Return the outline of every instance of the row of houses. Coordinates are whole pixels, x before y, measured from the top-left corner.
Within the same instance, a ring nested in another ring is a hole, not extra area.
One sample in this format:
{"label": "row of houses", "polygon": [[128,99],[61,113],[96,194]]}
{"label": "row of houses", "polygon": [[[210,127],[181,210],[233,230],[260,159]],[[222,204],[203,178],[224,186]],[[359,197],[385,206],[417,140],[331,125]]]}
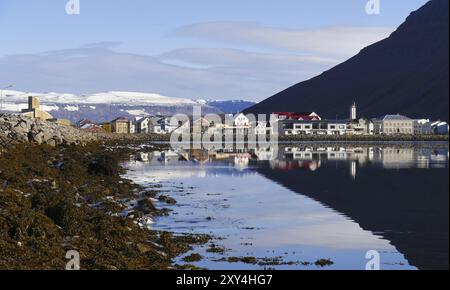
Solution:
{"label": "row of houses", "polygon": [[427,119],[412,119],[402,115],[388,115],[378,118],[370,119],[357,117],[357,107],[355,102],[350,109],[350,119],[325,120],[315,112],[274,112],[270,121],[252,121],[245,114],[200,117],[196,119],[191,118],[187,121],[182,121],[166,116],[149,116],[137,117],[131,120],[126,118],[120,117],[106,124],[96,124],[88,120],[82,120],[76,124],[81,129],[93,132],[103,131],[121,134],[170,134],[176,131],[180,132],[201,133],[208,131],[212,134],[269,135],[274,134],[290,136],[305,135],[381,135],[416,135],[449,134],[448,122],[432,122]]}
{"label": "row of houses", "polygon": [[[350,109],[350,118],[341,120],[325,120],[315,112],[273,112],[271,121],[253,121],[243,114],[202,117],[196,119],[192,118],[188,121],[179,121],[168,116],[149,116],[137,117],[131,120],[123,117],[119,117],[107,123],[98,124],[87,119],[81,120],[75,124],[80,129],[94,133],[107,132],[122,134],[171,134],[177,130],[194,132],[199,127],[202,133],[208,130],[212,133],[227,134],[237,134],[246,135],[250,134],[261,135],[269,135],[273,134],[293,136],[298,135],[429,135],[434,134],[445,135],[449,134],[449,126],[447,122],[438,121],[433,122],[428,119],[412,119],[402,115],[388,115],[378,118],[370,119],[357,117],[357,106],[354,102]],[[32,118],[52,121],[61,125],[71,126],[70,120],[53,118],[49,113],[40,109],[39,100],[35,97],[30,96],[28,100],[28,108],[21,111],[22,115]]]}
{"label": "row of houses", "polygon": [[173,122],[173,119],[169,117],[159,116],[153,117],[137,117],[133,119],[129,119],[124,117],[119,117],[107,123],[102,123],[98,124],[88,119],[83,119],[77,122],[76,125],[80,129],[91,132],[96,133],[104,132],[122,134],[169,134],[181,126],[181,124],[177,122]]}
{"label": "row of houses", "polygon": [[350,109],[350,118],[342,120],[323,120],[317,113],[291,113],[287,112],[283,113],[276,113],[280,122],[279,130],[280,134],[287,135],[418,135],[445,134],[449,134],[449,127],[448,123],[439,121],[433,122],[428,119],[413,119],[399,114],[393,115],[386,115],[379,118],[370,119],[366,118],[357,118],[357,108],[355,102]]}

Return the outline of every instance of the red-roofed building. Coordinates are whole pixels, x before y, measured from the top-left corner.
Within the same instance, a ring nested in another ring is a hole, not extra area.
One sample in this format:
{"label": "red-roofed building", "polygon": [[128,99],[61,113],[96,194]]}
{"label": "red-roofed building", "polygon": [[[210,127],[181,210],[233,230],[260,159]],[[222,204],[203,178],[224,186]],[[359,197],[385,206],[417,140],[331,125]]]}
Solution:
{"label": "red-roofed building", "polygon": [[322,120],[322,119],[319,115],[314,112],[275,112],[274,115],[276,115],[279,120],[298,120],[313,121]]}

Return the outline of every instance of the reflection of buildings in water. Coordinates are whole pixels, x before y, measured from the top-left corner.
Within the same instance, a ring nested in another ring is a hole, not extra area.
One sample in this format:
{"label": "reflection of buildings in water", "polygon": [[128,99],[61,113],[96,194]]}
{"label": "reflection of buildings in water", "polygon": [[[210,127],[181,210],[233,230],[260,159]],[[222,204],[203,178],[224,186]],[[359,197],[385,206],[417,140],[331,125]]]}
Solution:
{"label": "reflection of buildings in water", "polygon": [[149,153],[139,152],[137,153],[136,153],[134,157],[135,161],[146,162],[150,162],[153,157],[153,153]]}
{"label": "reflection of buildings in water", "polygon": [[[363,166],[368,162],[380,163],[386,169],[392,169],[415,168],[423,169],[434,168],[445,168],[448,163],[448,149],[435,150],[427,149],[392,147],[385,147],[381,148],[373,147],[359,147],[355,148],[333,147],[318,147],[306,146],[304,147],[286,147],[280,151],[279,159],[286,160],[295,160],[300,161],[304,160],[357,161],[356,165]],[[351,169],[351,173],[356,170]]]}
{"label": "reflection of buildings in water", "polygon": [[237,154],[239,155],[235,155],[234,159],[234,163],[236,167],[240,169],[244,169],[248,167],[251,158],[250,154]]}
{"label": "reflection of buildings in water", "polygon": [[384,169],[393,169],[410,168],[415,167],[416,163],[415,156],[413,148],[381,148],[381,161]]}
{"label": "reflection of buildings in water", "polygon": [[448,168],[449,152],[447,148],[439,149],[415,148],[387,147],[357,147],[353,148],[347,147],[321,147],[307,146],[295,147],[291,146],[277,147],[269,146],[254,149],[233,147],[216,150],[207,150],[203,149],[189,150],[177,150],[157,151],[150,153],[139,153],[134,156],[135,161],[148,162],[156,161],[164,163],[179,159],[188,160],[200,163],[205,163],[211,161],[227,161],[239,168],[247,168],[251,160],[258,161],[270,161],[271,166],[275,169],[285,170],[299,168],[306,168],[310,170],[317,170],[322,164],[316,161],[352,161],[350,171],[352,177],[356,178],[356,172],[358,167],[364,167],[368,162],[379,163],[384,169],[394,169],[417,168],[421,169],[436,168]]}
{"label": "reflection of buildings in water", "polygon": [[278,151],[279,150],[273,147],[266,147],[264,148],[258,148],[254,150],[254,153],[258,160],[261,161],[266,161],[275,160],[277,157]]}
{"label": "reflection of buildings in water", "polygon": [[422,155],[418,155],[416,159],[417,164],[417,168],[422,169],[426,169],[430,168],[430,158],[427,156]]}
{"label": "reflection of buildings in water", "polygon": [[357,162],[355,161],[351,161],[350,170],[350,174],[353,179],[356,180],[357,172]]}
{"label": "reflection of buildings in water", "polygon": [[373,157],[372,148],[354,148],[332,147],[285,147],[281,158],[291,160],[356,160],[363,165],[368,160],[371,155]]}
{"label": "reflection of buildings in water", "polygon": [[139,152],[134,155],[134,160],[136,161],[148,163],[157,162],[164,163],[168,163],[172,160],[178,160],[180,157],[180,155],[173,151],[169,150],[170,151],[163,151],[143,152]]}
{"label": "reflection of buildings in water", "polygon": [[320,168],[322,164],[320,160],[301,161],[287,160],[277,160],[279,159],[270,161],[270,168],[273,170],[279,170],[284,171],[300,169],[305,169],[311,171],[315,171]]}
{"label": "reflection of buildings in water", "polygon": [[185,150],[181,150],[177,151],[179,155],[184,157],[187,160],[191,160],[204,162],[217,160],[222,161],[230,161],[236,164],[242,164],[246,166],[249,164],[250,160],[266,161],[276,159],[278,150],[275,148],[269,146],[263,148],[251,149],[243,147],[227,147],[219,149],[213,149],[209,150],[203,149]]}
{"label": "reflection of buildings in water", "polygon": [[189,160],[200,163],[207,163],[210,159],[209,151],[207,150],[199,149],[195,149],[190,151]]}
{"label": "reflection of buildings in water", "polygon": [[443,149],[435,150],[424,148],[420,149],[406,148],[396,149],[398,148],[383,148],[382,153],[382,163],[384,168],[388,169],[393,168],[393,169],[416,168],[422,169],[437,168],[446,168],[448,163],[448,149]]}
{"label": "reflection of buildings in water", "polygon": [[179,158],[179,156],[175,151],[169,150],[165,151],[157,152],[160,153],[154,156],[158,156],[157,160],[162,163],[168,163],[172,160],[178,160]]}

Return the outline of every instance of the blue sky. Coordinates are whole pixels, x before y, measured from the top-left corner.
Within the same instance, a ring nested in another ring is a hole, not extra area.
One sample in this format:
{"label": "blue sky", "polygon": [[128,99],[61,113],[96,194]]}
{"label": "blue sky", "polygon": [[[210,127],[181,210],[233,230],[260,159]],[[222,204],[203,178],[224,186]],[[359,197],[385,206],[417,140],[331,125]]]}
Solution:
{"label": "blue sky", "polygon": [[69,16],[65,11],[66,0],[0,0],[0,34],[2,38],[0,48],[0,85],[13,83],[18,90],[29,91],[50,91],[80,93],[117,90],[153,92],[176,97],[223,99],[248,99],[261,100],[292,84],[309,78],[352,56],[362,48],[389,35],[409,14],[428,1],[422,0],[381,0],[381,14],[368,16],[365,10],[366,0],[198,0],[113,0],[81,0],[81,14]]}

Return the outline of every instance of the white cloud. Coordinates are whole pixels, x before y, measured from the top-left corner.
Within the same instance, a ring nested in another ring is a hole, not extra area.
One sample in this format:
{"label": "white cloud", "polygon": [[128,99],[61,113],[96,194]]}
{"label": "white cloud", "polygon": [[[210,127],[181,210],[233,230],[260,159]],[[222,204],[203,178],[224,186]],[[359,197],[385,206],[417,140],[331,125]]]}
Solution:
{"label": "white cloud", "polygon": [[[253,98],[260,100],[300,80],[311,77],[332,65],[332,59],[276,54],[265,54],[226,49],[182,49],[167,53],[159,57],[120,53],[105,48],[82,48],[77,49],[54,51],[31,55],[17,55],[0,58],[0,79],[7,83],[13,83],[19,90],[44,92],[51,91],[87,94],[102,91],[136,91],[156,93],[183,98],[195,99],[200,98],[215,99],[219,96],[225,99]],[[169,59],[208,65],[203,68],[199,68],[170,64]]]}
{"label": "white cloud", "polygon": [[100,42],[87,45],[81,48],[51,51],[37,54],[15,55],[0,58],[0,79],[4,82],[13,84],[22,91],[53,91],[86,94],[102,91],[138,91],[191,99],[231,99],[250,98],[254,100],[262,100],[298,82],[315,76],[353,55],[366,46],[387,36],[393,29],[376,27],[333,27],[314,29],[287,29],[266,27],[253,24],[230,22],[216,22],[190,25],[176,30],[176,35],[201,38],[207,40],[224,42],[227,46],[236,48],[182,48],[167,52],[159,56],[150,56],[115,52],[114,48],[120,45],[120,42]]}
{"label": "white cloud", "polygon": [[178,36],[184,36],[204,39],[228,43],[254,45],[281,49],[285,49],[298,52],[306,52],[321,55],[347,57],[353,56],[363,48],[385,38],[394,31],[394,28],[388,27],[366,27],[344,26],[333,26],[320,28],[302,29],[295,29],[279,28],[262,26],[257,24],[240,22],[210,22],[208,23],[200,23],[182,27],[174,33]]}
{"label": "white cloud", "polygon": [[176,60],[197,65],[206,65],[210,67],[220,66],[223,67],[230,67],[237,66],[241,67],[258,65],[258,68],[275,69],[298,69],[307,66],[312,66],[333,65],[337,64],[340,60],[336,58],[330,58],[315,56],[287,54],[274,54],[249,52],[235,49],[217,48],[187,48],[176,50],[166,53],[158,58],[162,60]]}

